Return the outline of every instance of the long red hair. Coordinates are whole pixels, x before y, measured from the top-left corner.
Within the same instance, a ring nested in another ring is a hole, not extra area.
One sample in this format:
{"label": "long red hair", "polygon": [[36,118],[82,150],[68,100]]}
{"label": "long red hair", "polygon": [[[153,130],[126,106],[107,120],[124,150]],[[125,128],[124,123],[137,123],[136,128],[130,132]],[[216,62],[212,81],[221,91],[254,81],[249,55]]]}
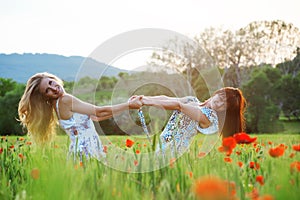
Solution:
{"label": "long red hair", "polygon": [[243,132],[245,129],[245,119],[244,114],[246,106],[246,101],[240,89],[231,87],[225,87],[215,92],[215,94],[219,94],[224,97],[225,97],[226,101],[226,110],[222,112],[217,112],[219,121],[220,134],[224,137],[223,138],[232,136],[236,133]]}

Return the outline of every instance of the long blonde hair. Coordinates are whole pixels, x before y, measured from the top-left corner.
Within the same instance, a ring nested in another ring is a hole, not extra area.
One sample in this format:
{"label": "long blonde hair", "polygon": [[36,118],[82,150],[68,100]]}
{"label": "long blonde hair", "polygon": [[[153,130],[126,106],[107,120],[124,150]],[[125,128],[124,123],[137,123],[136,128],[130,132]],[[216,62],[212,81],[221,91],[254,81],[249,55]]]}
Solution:
{"label": "long blonde hair", "polygon": [[52,140],[56,130],[57,119],[52,104],[40,93],[39,88],[40,83],[43,78],[51,78],[55,80],[63,86],[63,81],[51,73],[43,72],[45,73],[38,73],[32,76],[28,81],[23,95],[19,103],[18,111],[19,115],[19,119],[22,125],[27,128],[29,134],[32,138],[35,143],[44,145]]}

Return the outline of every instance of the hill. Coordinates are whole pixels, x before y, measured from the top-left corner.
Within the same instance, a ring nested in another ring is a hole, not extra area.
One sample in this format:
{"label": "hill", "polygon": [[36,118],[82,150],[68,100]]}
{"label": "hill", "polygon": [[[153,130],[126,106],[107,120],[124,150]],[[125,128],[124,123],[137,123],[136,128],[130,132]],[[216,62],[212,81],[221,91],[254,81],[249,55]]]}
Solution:
{"label": "hill", "polygon": [[117,76],[121,72],[127,72],[127,71],[99,62],[91,58],[87,58],[79,56],[72,56],[68,57],[60,55],[52,54],[33,54],[29,53],[21,54],[13,53],[15,54],[0,54],[0,77],[5,78],[10,78],[20,83],[26,83],[29,77],[38,72],[47,72],[55,74],[61,78],[66,81],[73,81],[85,76],[89,76],[92,78],[98,78],[103,75],[108,76]]}

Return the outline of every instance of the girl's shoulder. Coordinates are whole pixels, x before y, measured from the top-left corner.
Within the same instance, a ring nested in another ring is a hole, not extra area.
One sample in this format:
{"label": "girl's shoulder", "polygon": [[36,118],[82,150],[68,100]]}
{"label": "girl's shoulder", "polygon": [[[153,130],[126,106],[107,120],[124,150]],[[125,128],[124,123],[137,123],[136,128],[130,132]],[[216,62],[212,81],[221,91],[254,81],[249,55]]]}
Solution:
{"label": "girl's shoulder", "polygon": [[72,101],[74,97],[75,96],[73,96],[69,94],[65,94],[61,97],[60,97],[59,101],[64,104],[68,104],[72,103]]}

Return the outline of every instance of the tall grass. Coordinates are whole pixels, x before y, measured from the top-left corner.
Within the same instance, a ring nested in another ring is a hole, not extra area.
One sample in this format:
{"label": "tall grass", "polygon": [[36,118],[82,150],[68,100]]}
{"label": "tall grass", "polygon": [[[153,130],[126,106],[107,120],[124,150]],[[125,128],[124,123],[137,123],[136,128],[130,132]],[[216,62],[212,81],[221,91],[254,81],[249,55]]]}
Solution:
{"label": "tall grass", "polygon": [[[176,160],[172,160],[165,168],[145,173],[133,173],[123,172],[113,169],[98,161],[93,159],[86,160],[82,163],[67,158],[68,142],[67,136],[59,136],[54,144],[44,149],[36,148],[26,138],[2,137],[0,145],[1,150],[0,177],[0,199],[103,199],[195,199],[197,194],[194,190],[198,180],[209,175],[234,183],[234,198],[239,199],[253,199],[257,193],[259,197],[270,195],[275,199],[299,199],[300,183],[300,171],[291,171],[290,165],[293,161],[300,161],[300,153],[292,149],[293,145],[300,144],[300,139],[299,135],[276,134],[278,135],[257,135],[257,145],[238,145],[229,157],[217,150],[221,143],[220,140],[207,156],[202,157],[199,148],[205,138],[201,135],[197,136],[188,152]],[[136,143],[130,148],[125,146],[126,136],[110,136],[110,143],[103,144],[107,147],[107,155],[112,156],[112,144],[117,145],[122,149],[135,152],[138,148],[140,155],[152,150],[146,138],[129,138]],[[283,143],[287,146],[283,156],[275,158],[268,154],[269,149]],[[256,177],[261,175],[264,179],[263,185],[256,181]],[[250,162],[258,163],[259,167],[255,169],[249,167]],[[133,161],[120,159],[121,165]],[[230,158],[230,161],[225,161],[224,158]],[[237,165],[239,161],[243,166]]]}

